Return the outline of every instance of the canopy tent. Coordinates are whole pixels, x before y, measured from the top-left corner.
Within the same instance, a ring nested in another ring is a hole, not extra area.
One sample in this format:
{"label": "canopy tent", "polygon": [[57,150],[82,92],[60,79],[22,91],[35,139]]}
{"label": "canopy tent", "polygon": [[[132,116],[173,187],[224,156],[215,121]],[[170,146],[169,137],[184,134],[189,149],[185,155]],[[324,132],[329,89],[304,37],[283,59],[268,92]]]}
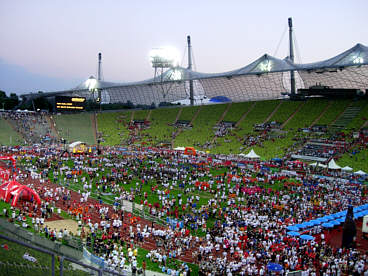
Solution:
{"label": "canopy tent", "polygon": [[184,151],[184,154],[189,155],[194,155],[194,156],[196,155],[196,151],[194,147],[186,147]]}
{"label": "canopy tent", "polygon": [[185,147],[177,147],[175,148],[174,149],[174,150],[178,150],[183,151],[185,150]]}
{"label": "canopy tent", "polygon": [[354,169],[348,166],[346,166],[340,169],[343,171],[351,171]]}
{"label": "canopy tent", "polygon": [[338,165],[336,163],[333,158],[332,160],[331,158],[331,160],[328,164],[328,169],[334,169],[332,170],[340,169],[342,168]]}
{"label": "canopy tent", "polygon": [[68,152],[77,153],[86,153],[87,151],[91,152],[91,149],[87,147],[87,144],[83,142],[79,141],[77,141],[68,145]]}
{"label": "canopy tent", "polygon": [[231,99],[227,98],[229,97],[223,96],[215,96],[217,97],[212,97],[210,100],[210,102],[217,103],[222,103],[231,102]]}
{"label": "canopy tent", "polygon": [[32,189],[15,181],[10,181],[5,183],[0,186],[0,198],[6,202],[12,201],[11,202],[11,206],[15,206],[20,198],[27,201],[31,201],[35,200],[39,206],[41,204],[41,200],[38,194]]}
{"label": "canopy tent", "polygon": [[320,163],[315,162],[310,164],[308,165],[310,166],[317,167],[317,166],[322,168],[326,168],[328,166]]}
{"label": "canopy tent", "polygon": [[244,157],[252,159],[256,159],[261,157],[255,153],[253,149],[251,149],[251,150],[248,154],[247,153]]}
{"label": "canopy tent", "polygon": [[364,172],[365,171],[360,170],[356,172],[353,173],[355,174],[360,175],[364,175],[368,174]]}

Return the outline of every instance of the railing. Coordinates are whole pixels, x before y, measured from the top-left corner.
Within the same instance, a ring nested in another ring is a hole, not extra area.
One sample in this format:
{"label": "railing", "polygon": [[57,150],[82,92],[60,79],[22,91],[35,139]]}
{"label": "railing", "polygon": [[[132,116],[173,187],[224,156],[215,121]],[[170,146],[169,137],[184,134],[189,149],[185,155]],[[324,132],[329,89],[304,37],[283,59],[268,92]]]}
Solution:
{"label": "railing", "polygon": [[149,214],[148,208],[146,206],[137,204],[133,202],[132,207],[132,212],[133,214],[143,218],[147,220],[163,226],[167,226],[168,225],[165,220]]}
{"label": "railing", "polygon": [[64,243],[58,241],[54,242],[50,240],[40,236],[38,234],[34,234],[24,229],[19,225],[10,223],[5,220],[1,218],[0,221],[0,228],[4,231],[10,236],[20,240],[34,244],[51,251],[55,252],[60,255],[64,255],[76,259],[80,259],[83,257],[82,250],[83,246],[81,241],[75,238],[71,237],[67,237],[64,239]]}
{"label": "railing", "polygon": [[[122,276],[122,274],[102,268],[98,268],[88,265],[85,264],[72,258],[67,257],[62,255],[59,259],[59,275],[62,276],[64,272],[64,261],[68,261],[72,263],[76,264],[90,271],[97,272],[98,276],[107,275],[113,275]],[[33,249],[40,252],[51,256],[51,275],[54,276],[57,269],[55,264],[55,260],[58,255],[51,251],[43,248],[38,247],[34,245],[12,238],[8,237],[4,235],[0,234],[0,238]],[[47,267],[43,269],[45,269],[47,272],[48,268]],[[12,264],[6,264],[8,266]]]}

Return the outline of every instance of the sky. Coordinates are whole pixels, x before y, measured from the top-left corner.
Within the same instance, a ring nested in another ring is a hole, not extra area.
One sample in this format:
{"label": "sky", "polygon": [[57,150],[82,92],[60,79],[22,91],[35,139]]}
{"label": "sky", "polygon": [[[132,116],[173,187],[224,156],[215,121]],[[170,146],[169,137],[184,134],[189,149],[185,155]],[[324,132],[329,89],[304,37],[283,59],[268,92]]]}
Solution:
{"label": "sky", "polygon": [[97,74],[97,53],[102,52],[103,77],[105,81],[122,82],[131,82],[152,78],[154,73],[149,60],[150,49],[166,46],[176,47],[182,56],[183,66],[187,66],[185,52],[187,35],[191,36],[196,71],[208,73],[228,71],[243,67],[266,53],[282,59],[288,55],[287,18],[292,16],[296,40],[296,61],[304,63],[319,61],[332,57],[352,47],[358,42],[368,46],[368,0],[310,0],[306,1],[272,0],[188,0],[184,1],[172,0],[52,0],[0,0],[0,90],[20,94],[39,91],[58,91],[73,88],[90,76]]}

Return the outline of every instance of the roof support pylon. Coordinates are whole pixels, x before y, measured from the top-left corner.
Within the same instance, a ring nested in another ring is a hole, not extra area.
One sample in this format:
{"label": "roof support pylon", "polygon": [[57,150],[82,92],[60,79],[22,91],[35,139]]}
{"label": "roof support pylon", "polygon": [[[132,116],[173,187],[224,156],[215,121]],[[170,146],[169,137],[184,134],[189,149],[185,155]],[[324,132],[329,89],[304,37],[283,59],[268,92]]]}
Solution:
{"label": "roof support pylon", "polygon": [[[288,18],[289,32],[289,52],[290,50],[289,57],[290,61],[294,64],[294,56],[293,41],[292,22],[292,17]],[[295,79],[295,75],[294,70],[291,70],[290,73],[291,91],[291,96],[294,96],[296,91]]]}
{"label": "roof support pylon", "polygon": [[[187,36],[188,52],[188,70],[192,70],[192,58],[191,43],[191,39],[189,35]],[[194,93],[193,84],[193,80],[189,80],[189,90],[190,94],[189,95],[190,101],[190,105],[193,106],[194,104]]]}

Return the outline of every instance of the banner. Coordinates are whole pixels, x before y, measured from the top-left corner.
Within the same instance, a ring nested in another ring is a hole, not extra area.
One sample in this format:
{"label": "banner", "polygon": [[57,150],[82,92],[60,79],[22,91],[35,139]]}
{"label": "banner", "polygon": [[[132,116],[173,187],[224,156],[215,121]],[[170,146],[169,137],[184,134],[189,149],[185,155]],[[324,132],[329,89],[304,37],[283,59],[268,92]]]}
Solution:
{"label": "banner", "polygon": [[100,258],[101,257],[96,256],[88,251],[86,248],[83,248],[83,255],[85,259],[86,259],[92,263],[97,265],[102,268],[104,268],[104,259]]}

